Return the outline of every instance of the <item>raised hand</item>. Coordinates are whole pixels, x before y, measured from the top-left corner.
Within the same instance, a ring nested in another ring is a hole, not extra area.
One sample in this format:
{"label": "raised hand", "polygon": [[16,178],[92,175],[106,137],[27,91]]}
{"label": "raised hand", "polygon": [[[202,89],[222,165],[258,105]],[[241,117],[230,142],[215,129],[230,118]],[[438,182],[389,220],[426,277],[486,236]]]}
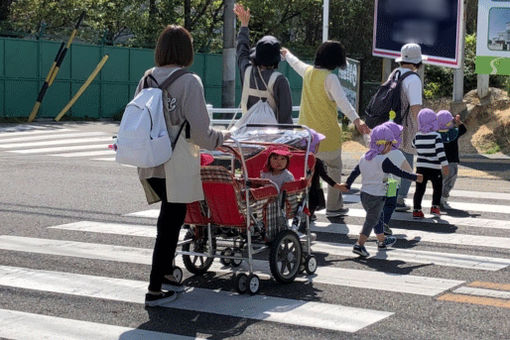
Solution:
{"label": "raised hand", "polygon": [[241,4],[237,4],[237,2],[234,6],[234,12],[241,23],[241,27],[248,27],[251,15],[250,14],[250,9],[245,9],[243,5]]}

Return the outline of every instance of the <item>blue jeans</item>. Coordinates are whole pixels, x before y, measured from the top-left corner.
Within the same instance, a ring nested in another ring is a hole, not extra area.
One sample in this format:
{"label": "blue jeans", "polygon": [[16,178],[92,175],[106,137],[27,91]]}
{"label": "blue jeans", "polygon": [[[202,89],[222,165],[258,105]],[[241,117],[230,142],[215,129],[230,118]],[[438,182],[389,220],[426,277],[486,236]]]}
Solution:
{"label": "blue jeans", "polygon": [[[398,195],[398,200],[400,201],[404,200],[407,196],[411,185],[411,181],[406,179],[402,178],[400,187]],[[402,152],[410,166],[413,168],[414,160],[414,155],[403,151]]]}
{"label": "blue jeans", "polygon": [[386,197],[385,203],[383,209],[383,216],[382,216],[384,224],[388,224],[396,207],[397,199],[399,190],[397,188],[397,193],[398,194],[393,197]]}

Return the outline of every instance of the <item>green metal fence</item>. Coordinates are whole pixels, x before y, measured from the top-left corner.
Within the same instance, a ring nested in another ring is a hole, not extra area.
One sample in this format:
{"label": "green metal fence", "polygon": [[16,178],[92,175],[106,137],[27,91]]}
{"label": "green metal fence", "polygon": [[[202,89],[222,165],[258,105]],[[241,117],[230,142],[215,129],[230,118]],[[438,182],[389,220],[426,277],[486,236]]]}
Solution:
{"label": "green metal fence", "polygon": [[[153,50],[145,49],[87,45],[74,43],[70,49],[53,84],[49,89],[43,101],[38,117],[54,118],[75,94],[104,55],[109,54],[109,59],[100,73],[66,115],[82,118],[110,118],[121,112],[132,97],[139,80],[145,70],[153,66]],[[0,42],[0,117],[28,117],[49,69],[59,48],[60,42],[37,40],[26,40],[1,37]],[[206,101],[216,107],[221,107],[222,73],[222,56],[215,54],[196,54],[194,63],[190,69],[201,77],[204,85]],[[286,63],[281,63],[279,70],[289,78],[291,86],[294,106],[299,104],[302,80]],[[241,93],[238,73],[236,79],[236,103],[239,103]]]}

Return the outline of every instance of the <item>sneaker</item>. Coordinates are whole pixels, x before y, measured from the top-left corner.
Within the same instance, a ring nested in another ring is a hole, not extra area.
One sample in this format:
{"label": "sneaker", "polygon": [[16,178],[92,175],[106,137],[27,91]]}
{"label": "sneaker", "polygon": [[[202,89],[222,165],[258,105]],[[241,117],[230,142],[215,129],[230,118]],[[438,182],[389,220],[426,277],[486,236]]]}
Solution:
{"label": "sneaker", "polygon": [[440,208],[445,209],[443,210],[451,209],[453,208],[448,204],[448,203],[446,199],[442,198],[441,199]]}
{"label": "sneaker", "polygon": [[377,242],[378,248],[379,249],[385,249],[392,246],[397,240],[396,238],[392,236],[387,236],[384,241],[380,242]]}
{"label": "sneaker", "polygon": [[413,212],[413,218],[416,219],[423,219],[424,217],[424,213],[420,210],[415,209]]}
{"label": "sneaker", "polygon": [[[301,240],[306,240],[307,235],[306,232],[297,231],[298,237]],[[312,242],[316,241],[317,238],[317,234],[312,232],[310,234],[310,242]]]}
{"label": "sneaker", "polygon": [[349,208],[339,208],[341,209],[333,210],[326,210],[326,216],[329,217],[335,217],[347,215]]}
{"label": "sneaker", "polygon": [[176,299],[177,297],[177,293],[173,291],[163,291],[158,294],[155,294],[147,293],[145,297],[145,306],[152,307],[161,305],[172,301]]}
{"label": "sneaker", "polygon": [[430,214],[431,214],[435,216],[440,216],[441,214],[439,206],[432,206],[430,210]]}
{"label": "sneaker", "polygon": [[397,202],[396,206],[395,211],[404,212],[410,210],[410,206],[407,205],[403,202]]}
{"label": "sneaker", "polygon": [[389,228],[388,224],[384,224],[383,227],[384,236],[385,235],[392,235],[393,233],[391,229]]}
{"label": "sneaker", "polygon": [[183,292],[185,288],[182,284],[177,282],[174,278],[173,275],[169,274],[171,275],[165,275],[163,278],[162,283],[162,287],[165,289],[173,291],[177,293]]}
{"label": "sneaker", "polygon": [[370,255],[367,251],[365,247],[357,244],[356,243],[353,247],[353,248],[352,252],[361,256],[362,257],[369,257]]}

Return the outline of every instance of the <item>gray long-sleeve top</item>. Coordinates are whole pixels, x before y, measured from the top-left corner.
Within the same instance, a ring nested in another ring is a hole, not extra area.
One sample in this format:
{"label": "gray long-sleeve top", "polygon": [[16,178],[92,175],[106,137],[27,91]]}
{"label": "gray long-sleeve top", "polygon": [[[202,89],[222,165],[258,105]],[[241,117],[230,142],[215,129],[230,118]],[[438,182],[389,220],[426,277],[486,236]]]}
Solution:
{"label": "gray long-sleeve top", "polygon": [[[277,108],[276,114],[278,123],[285,124],[292,124],[292,100],[291,96],[290,85],[286,77],[282,73],[276,80],[273,89],[273,94]],[[244,87],[244,77],[246,68],[251,65],[250,56],[249,27],[241,27],[237,39],[237,61],[240,72],[240,76],[241,82]],[[264,90],[266,89],[257,72],[253,72],[250,81],[250,87],[254,89],[258,87],[259,89]],[[266,84],[269,82],[271,75],[275,70],[271,69],[261,69],[262,76]],[[257,102],[259,98],[251,96],[248,99],[247,107],[248,109]],[[257,81],[257,86],[255,86],[255,81]]]}

